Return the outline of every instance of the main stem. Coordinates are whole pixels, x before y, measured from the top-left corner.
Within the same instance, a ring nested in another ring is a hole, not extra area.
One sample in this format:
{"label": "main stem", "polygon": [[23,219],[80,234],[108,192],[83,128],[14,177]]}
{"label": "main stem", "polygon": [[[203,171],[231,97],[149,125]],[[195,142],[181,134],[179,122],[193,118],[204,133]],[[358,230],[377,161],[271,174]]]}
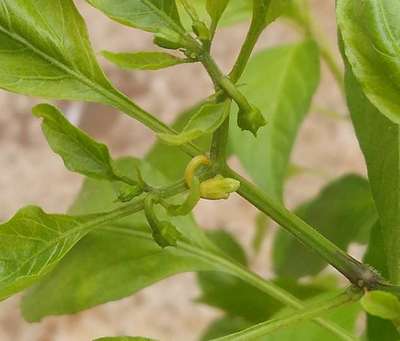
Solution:
{"label": "main stem", "polygon": [[227,167],[223,175],[237,179],[241,184],[238,193],[244,198],[270,217],[288,231],[307,247],[315,251],[330,264],[333,266],[355,285],[362,288],[375,289],[381,284],[382,278],[367,266],[361,263],[349,255],[296,215],[287,210],[282,204],[270,198],[248,181],[232,170]]}

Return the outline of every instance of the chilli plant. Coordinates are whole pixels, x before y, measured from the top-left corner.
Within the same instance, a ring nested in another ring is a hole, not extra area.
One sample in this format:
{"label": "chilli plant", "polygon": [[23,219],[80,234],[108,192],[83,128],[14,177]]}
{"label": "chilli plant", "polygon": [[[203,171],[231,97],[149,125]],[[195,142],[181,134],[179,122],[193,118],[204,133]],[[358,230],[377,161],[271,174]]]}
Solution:
{"label": "chilli plant", "polygon": [[[209,75],[215,90],[210,96],[178,116],[172,128],[136,104],[113,85],[100,67],[91,48],[85,24],[72,0],[2,0],[0,8],[0,87],[8,91],[47,99],[96,102],[118,110],[143,124],[157,135],[158,140],[143,159],[128,157],[113,161],[107,148],[70,123],[60,110],[48,103],[33,107],[33,114],[42,121],[42,130],[52,150],[62,158],[66,167],[87,177],[80,193],[67,214],[50,214],[35,206],[24,207],[0,227],[0,298],[5,299],[29,287],[22,299],[22,313],[27,321],[38,321],[47,316],[69,314],[131,295],[160,280],[181,272],[196,272],[201,295],[198,301],[220,309],[225,315],[212,323],[201,338],[205,340],[355,340],[400,340],[400,167],[400,0],[336,0],[338,39],[345,66],[345,73],[336,61],[304,0],[91,0],[86,1],[115,22],[152,33],[157,50],[142,52],[103,52],[102,56],[118,67],[130,70],[154,70],[186,63],[200,63]],[[329,183],[317,197],[303,204],[293,213],[284,207],[284,183],[290,169],[290,154],[299,128],[308,111],[319,81],[320,59],[327,65],[347,101],[350,114],[368,169],[368,179],[355,175],[346,175]],[[200,200],[223,200],[235,193],[260,210],[255,227],[254,249],[259,249],[268,221],[274,221],[283,228],[274,236],[272,251],[274,278],[266,279],[249,270],[245,252],[232,236],[222,230],[206,233],[196,224],[191,212]],[[232,70],[225,75],[212,57],[212,44],[218,28],[244,19],[250,19],[249,29]],[[299,28],[298,41],[252,53],[260,34],[279,16]],[[357,260],[346,252],[351,243],[365,244],[367,248],[363,260]],[[226,161],[234,154],[253,182],[238,174]],[[347,287],[331,272],[322,272],[328,265],[333,267],[349,282]],[[146,340],[139,337],[103,337],[107,340]],[[367,318],[358,320],[363,312]]]}

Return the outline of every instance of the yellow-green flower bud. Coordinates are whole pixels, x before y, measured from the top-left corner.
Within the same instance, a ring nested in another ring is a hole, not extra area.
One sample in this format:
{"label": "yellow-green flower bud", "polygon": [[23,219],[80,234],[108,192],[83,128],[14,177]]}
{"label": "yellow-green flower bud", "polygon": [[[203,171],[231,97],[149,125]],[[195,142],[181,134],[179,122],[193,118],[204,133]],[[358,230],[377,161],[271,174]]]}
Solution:
{"label": "yellow-green flower bud", "polygon": [[230,178],[225,178],[221,175],[218,175],[213,178],[209,179],[205,181],[200,184],[200,194],[202,198],[207,199],[213,200],[226,199],[229,197],[230,193],[235,192],[240,188],[240,182],[234,179]]}

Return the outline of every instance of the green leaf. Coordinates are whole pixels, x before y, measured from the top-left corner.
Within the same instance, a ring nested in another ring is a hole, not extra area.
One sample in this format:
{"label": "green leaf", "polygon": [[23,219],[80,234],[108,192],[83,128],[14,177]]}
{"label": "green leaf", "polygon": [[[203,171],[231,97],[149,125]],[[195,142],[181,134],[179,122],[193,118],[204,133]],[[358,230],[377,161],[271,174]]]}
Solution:
{"label": "green leaf", "polygon": [[[133,294],[146,287],[165,278],[182,272],[208,270],[218,266],[204,259],[191,250],[202,250],[202,252],[212,252],[216,250],[190,216],[169,218],[170,222],[175,225],[181,234],[185,237],[187,248],[160,248],[153,239],[150,229],[147,225],[143,211],[112,224],[108,224],[98,228],[83,239],[76,245],[46,279],[30,290],[24,298],[22,306],[24,317],[30,321],[37,321],[48,315],[57,315],[74,313],[103,303],[120,299]],[[111,184],[107,182],[90,179],[85,182],[81,192],[71,211],[75,214],[93,213],[116,208],[120,205],[113,202],[114,191]],[[146,181],[151,185],[156,185],[167,180],[160,173],[144,162],[140,162],[141,170]],[[135,166],[137,162],[130,159],[124,159],[117,163],[118,169],[124,173]],[[165,211],[159,210],[157,214],[166,217]]]}
{"label": "green leaf", "polygon": [[161,52],[155,52],[117,53],[107,51],[103,51],[102,54],[107,60],[115,64],[119,67],[123,69],[144,70],[157,70],[180,64],[186,61],[167,53]]}
{"label": "green leaf", "polygon": [[399,95],[400,89],[400,4],[399,0],[366,0],[362,1],[340,0],[337,3],[337,17],[344,44],[345,53],[351,66],[355,76],[370,102],[384,115],[395,123],[400,123],[400,99]]}
{"label": "green leaf", "polygon": [[382,319],[368,314],[367,319],[367,341],[373,341],[377,340],[382,341],[387,341],[400,340],[400,335],[393,323],[391,321]]}
{"label": "green leaf", "polygon": [[[268,341],[296,341],[313,340],[336,341],[338,340],[338,336],[330,331],[310,321],[308,321],[276,332],[268,336]],[[356,328],[356,322],[361,310],[359,304],[351,304],[353,305],[344,306],[336,309],[332,312],[327,313],[322,316],[326,320],[331,322],[345,330],[351,333],[354,333]]]}
{"label": "green leaf", "polygon": [[379,317],[383,319],[394,320],[400,320],[400,302],[398,298],[394,295],[390,293],[382,291],[371,291],[364,294],[360,302],[363,308],[371,315]]}
{"label": "green leaf", "polygon": [[116,91],[109,83],[96,61],[90,44],[84,22],[71,0],[55,1],[21,0],[3,0],[0,9],[0,87],[6,90],[32,96],[71,100],[84,100],[105,103],[113,103],[109,96],[111,92],[115,97]]}
{"label": "green leaf", "polygon": [[211,134],[222,124],[229,113],[230,105],[228,101],[220,104],[212,104],[206,103],[196,112],[188,122],[180,133],[176,135],[160,133],[158,137],[164,142],[171,145],[182,145],[204,136],[203,135]]}
{"label": "green leaf", "polygon": [[78,241],[92,229],[101,222],[102,215],[75,217],[63,215],[52,215],[46,214],[40,207],[29,206],[18,211],[16,215],[6,223],[0,225],[0,262],[1,266],[0,281],[0,300],[4,299],[20,291],[41,279],[57,264]]}
{"label": "green leaf", "polygon": [[312,97],[319,82],[319,52],[313,41],[299,43],[265,50],[255,55],[249,64],[245,73],[239,82],[245,84],[242,90],[250,102],[262,110],[263,115],[268,119],[268,125],[259,131],[256,139],[248,132],[243,132],[234,125],[232,119],[230,144],[233,151],[239,158],[242,164],[248,173],[259,186],[275,198],[281,200],[284,180],[286,175],[291,151],[299,128],[309,108]]}
{"label": "green leaf", "polygon": [[[113,168],[110,154],[106,145],[97,142],[85,133],[71,124],[57,108],[48,104],[41,104],[33,108],[33,112],[35,116],[43,119],[42,129],[52,150],[57,154],[61,156],[67,169],[93,178],[114,181],[124,181],[120,176],[116,174]],[[126,179],[129,183],[134,184],[134,181]]]}
{"label": "green leaf", "polygon": [[[347,249],[350,243],[355,242],[367,243],[370,231],[378,219],[374,202],[370,190],[369,183],[362,177],[355,175],[348,175],[335,180],[327,185],[316,198],[300,207],[297,211],[300,217],[313,226],[322,234],[342,249]],[[273,258],[274,270],[279,276],[299,278],[303,276],[316,275],[325,268],[328,264],[312,251],[306,248],[285,231],[280,230],[274,242],[273,251]]]}
{"label": "green leaf", "polygon": [[90,4],[103,12],[112,19],[125,25],[141,29],[147,31],[155,33],[167,31],[171,31],[184,36],[185,33],[180,23],[176,5],[174,0],[122,0],[118,1],[112,0],[85,0]]}
{"label": "green leaf", "polygon": [[206,0],[206,9],[212,20],[213,26],[216,27],[224,12],[230,0]]}
{"label": "green leaf", "polygon": [[368,175],[373,195],[378,212],[382,231],[389,275],[390,280],[394,283],[400,283],[400,231],[400,197],[398,189],[400,185],[400,169],[399,165],[400,151],[399,137],[400,135],[400,128],[380,113],[369,101],[362,91],[351,71],[347,66],[346,77],[346,90],[347,100],[356,134],[365,158],[368,170]]}
{"label": "green leaf", "polygon": [[123,336],[121,337],[104,337],[93,340],[96,341],[156,341],[156,340],[148,338],[140,337],[133,337]]}
{"label": "green leaf", "polygon": [[[289,308],[279,307],[275,311],[274,315],[267,314],[260,316],[254,321],[250,321],[239,315],[226,314],[223,318],[216,320],[209,325],[201,340],[209,340],[213,338],[221,337],[231,333],[237,332],[256,324],[260,318],[266,320],[276,317],[277,319],[286,313],[292,312]],[[290,341],[317,340],[324,340],[335,341],[338,339],[336,335],[312,322],[306,322],[275,333],[268,336],[268,340]],[[334,312],[326,314],[325,319],[330,321],[341,327],[348,332],[353,332],[355,328],[355,323],[360,311],[360,305],[354,305],[340,308]],[[307,293],[307,286],[304,286],[292,284],[292,286],[289,290],[297,296],[301,295],[299,292]],[[319,287],[316,282],[315,285],[311,285],[308,290],[314,287],[315,291],[312,296],[317,295],[326,295],[322,287]],[[239,300],[244,291],[237,291],[237,296]],[[265,308],[268,310],[269,302],[265,301]],[[255,339],[254,340],[264,341],[266,337]],[[247,305],[243,302],[243,309],[245,310]],[[310,296],[304,295],[304,299],[310,298]],[[318,296],[310,300],[318,299]]]}
{"label": "green leaf", "polygon": [[[168,145],[159,140],[153,145],[146,158],[147,162],[153,166],[153,168],[161,170],[166,177],[170,180],[177,181],[183,177],[185,169],[191,158],[180,149],[175,146]],[[179,131],[182,130],[191,118],[205,103],[201,103],[179,114],[172,128]],[[205,135],[194,141],[202,150],[209,150],[211,142],[211,135]]]}
{"label": "green leaf", "polygon": [[225,316],[214,321],[208,326],[206,330],[201,337],[201,341],[207,341],[212,340],[216,338],[231,334],[247,328],[251,326],[252,324],[244,319],[239,317],[231,316]]}
{"label": "green leaf", "polygon": [[[367,251],[364,257],[364,263],[368,264],[376,269],[382,276],[387,277],[388,273],[387,265],[381,226],[377,223],[372,229]],[[382,341],[391,341],[400,339],[400,335],[392,322],[371,315],[367,315],[367,337],[369,341],[381,340]]]}

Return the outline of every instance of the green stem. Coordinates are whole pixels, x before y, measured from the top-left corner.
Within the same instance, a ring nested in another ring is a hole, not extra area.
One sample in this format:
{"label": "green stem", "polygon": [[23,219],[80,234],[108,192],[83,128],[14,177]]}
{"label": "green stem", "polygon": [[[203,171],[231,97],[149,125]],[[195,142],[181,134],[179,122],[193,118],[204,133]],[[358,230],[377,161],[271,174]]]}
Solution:
{"label": "green stem", "polygon": [[[210,268],[216,271],[222,271],[230,274],[257,288],[282,303],[297,310],[304,309],[304,306],[301,301],[275,284],[264,279],[235,262],[228,259],[221,255],[199,247],[184,241],[178,241],[176,251],[184,252],[183,257],[196,257],[201,261],[207,263]],[[351,335],[345,330],[331,322],[320,318],[315,318],[315,322],[329,331],[336,336],[343,340],[350,341],[356,341],[355,337]],[[114,227],[102,227],[104,229],[145,239],[152,240],[151,234],[146,232],[136,231],[125,227],[116,227],[114,223]]]}
{"label": "green stem", "polygon": [[228,116],[223,123],[217,130],[213,135],[210,152],[210,159],[213,167],[217,173],[219,169],[223,168],[225,166],[227,157],[227,147],[228,143],[229,125],[230,117]]}
{"label": "green stem", "polygon": [[193,6],[186,0],[179,0],[183,6],[185,10],[192,20],[192,21],[196,21],[199,20],[197,13]]}
{"label": "green stem", "polygon": [[265,5],[264,1],[257,0],[253,0],[253,14],[251,24],[245,40],[242,46],[241,50],[232,70],[229,75],[229,77],[233,83],[236,83],[240,78],[245,69],[254,48],[257,42],[259,37],[265,28],[265,18],[269,8],[269,5]]}
{"label": "green stem", "polygon": [[315,318],[326,312],[340,307],[347,304],[352,303],[360,298],[362,291],[359,291],[358,294],[350,293],[346,289],[346,291],[326,301],[315,303],[306,307],[291,315],[260,323],[244,330],[222,337],[214,339],[210,341],[245,341],[255,339],[266,338],[266,336],[280,329],[287,328],[295,324]]}
{"label": "green stem", "polygon": [[267,196],[255,186],[230,169],[226,169],[223,176],[234,178],[241,182],[238,193],[261,211],[269,216],[294,236],[307,247],[315,251],[330,264],[333,266],[355,285],[362,288],[374,289],[382,282],[382,278],[368,267],[353,258],[296,215],[287,210],[283,205]]}
{"label": "green stem", "polygon": [[240,92],[232,81],[222,73],[218,66],[215,62],[211,57],[208,52],[203,51],[199,57],[199,59],[209,74],[214,83],[216,88],[220,88],[224,91],[226,95],[234,100],[242,111],[247,112],[251,111],[252,107],[249,103],[244,95]]}

